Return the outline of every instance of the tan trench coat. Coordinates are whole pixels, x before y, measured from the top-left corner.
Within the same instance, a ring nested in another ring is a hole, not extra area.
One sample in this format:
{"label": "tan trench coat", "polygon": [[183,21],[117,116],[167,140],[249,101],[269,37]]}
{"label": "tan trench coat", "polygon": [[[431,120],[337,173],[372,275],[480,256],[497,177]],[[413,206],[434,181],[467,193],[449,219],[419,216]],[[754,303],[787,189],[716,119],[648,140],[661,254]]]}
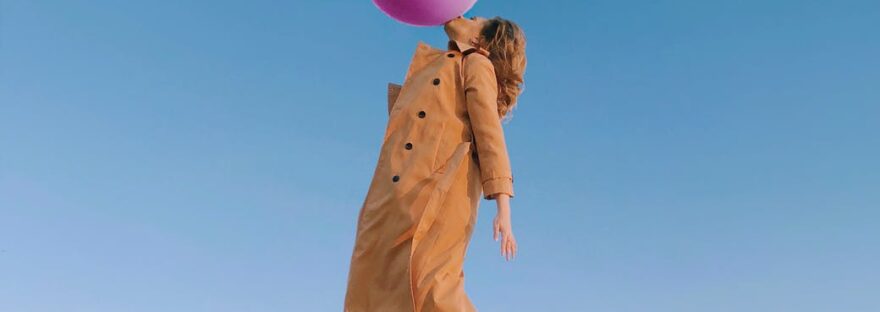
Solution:
{"label": "tan trench coat", "polygon": [[490,52],[450,39],[447,50],[438,49],[419,41],[402,85],[389,84],[388,110],[389,118],[382,146],[371,184],[359,214],[344,306],[345,312],[450,312],[477,311],[464,291],[463,263],[477,216],[477,209],[481,198],[492,199],[500,192],[513,196],[513,178],[501,123],[497,110],[497,86],[493,66],[487,57]]}

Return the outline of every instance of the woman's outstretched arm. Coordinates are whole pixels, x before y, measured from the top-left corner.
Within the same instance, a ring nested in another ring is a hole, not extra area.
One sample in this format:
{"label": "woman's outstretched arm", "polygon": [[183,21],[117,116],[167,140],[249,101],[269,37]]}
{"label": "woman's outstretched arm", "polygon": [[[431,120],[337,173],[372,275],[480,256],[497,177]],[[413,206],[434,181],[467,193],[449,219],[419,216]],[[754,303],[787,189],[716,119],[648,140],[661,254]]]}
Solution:
{"label": "woman's outstretched arm", "polygon": [[512,231],[509,200],[514,196],[512,172],[503,131],[497,107],[497,83],[493,65],[489,59],[482,55],[474,53],[469,55],[463,69],[468,112],[474,134],[474,139],[480,164],[482,186],[484,195],[484,199],[495,200],[498,210],[493,223],[493,238],[497,241],[501,234],[501,254],[509,261],[516,253],[517,245]]}

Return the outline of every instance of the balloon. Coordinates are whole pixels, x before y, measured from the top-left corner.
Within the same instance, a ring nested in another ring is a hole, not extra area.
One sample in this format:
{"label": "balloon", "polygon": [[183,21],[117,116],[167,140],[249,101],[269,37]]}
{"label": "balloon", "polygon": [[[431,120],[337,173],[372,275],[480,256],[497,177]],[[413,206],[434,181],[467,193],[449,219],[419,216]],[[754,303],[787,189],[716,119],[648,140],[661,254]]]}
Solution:
{"label": "balloon", "polygon": [[475,4],[476,0],[373,0],[373,2],[379,9],[390,17],[400,22],[415,26],[432,26],[441,25],[450,20],[465,13]]}

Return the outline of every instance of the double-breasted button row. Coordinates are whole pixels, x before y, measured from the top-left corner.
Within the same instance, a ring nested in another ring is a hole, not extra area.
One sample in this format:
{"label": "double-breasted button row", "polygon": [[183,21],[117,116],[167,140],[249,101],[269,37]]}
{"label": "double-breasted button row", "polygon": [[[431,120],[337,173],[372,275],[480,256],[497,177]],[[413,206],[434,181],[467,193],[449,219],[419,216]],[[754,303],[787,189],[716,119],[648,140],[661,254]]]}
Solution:
{"label": "double-breasted button row", "polygon": [[[425,118],[427,114],[426,113],[425,111],[418,111],[417,116],[421,119]],[[411,142],[407,142],[404,146],[405,150],[410,150],[413,148],[413,144]],[[392,176],[392,182],[397,182],[401,178],[397,175]],[[432,82],[435,86],[440,84],[440,80],[439,78],[435,78]],[[452,52],[446,55],[451,58],[455,56]]]}

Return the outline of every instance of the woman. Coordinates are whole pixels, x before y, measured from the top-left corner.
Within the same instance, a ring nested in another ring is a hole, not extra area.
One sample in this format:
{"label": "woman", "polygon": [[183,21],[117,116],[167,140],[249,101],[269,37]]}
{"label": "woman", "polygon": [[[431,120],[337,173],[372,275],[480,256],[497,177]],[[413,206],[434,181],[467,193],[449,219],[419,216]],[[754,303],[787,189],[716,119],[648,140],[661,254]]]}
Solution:
{"label": "woman", "polygon": [[389,119],[373,178],[359,215],[344,307],[346,312],[446,311],[450,312],[477,311],[464,291],[463,262],[477,216],[479,199],[495,200],[497,207],[493,235],[496,241],[501,237],[501,254],[509,261],[517,249],[511,226],[509,200],[514,196],[513,179],[501,122],[513,108],[520,93],[526,63],[524,34],[516,24],[498,17],[491,19],[457,17],[443,25],[449,38],[447,50],[438,49],[419,41],[402,86],[389,84],[388,114]]}

